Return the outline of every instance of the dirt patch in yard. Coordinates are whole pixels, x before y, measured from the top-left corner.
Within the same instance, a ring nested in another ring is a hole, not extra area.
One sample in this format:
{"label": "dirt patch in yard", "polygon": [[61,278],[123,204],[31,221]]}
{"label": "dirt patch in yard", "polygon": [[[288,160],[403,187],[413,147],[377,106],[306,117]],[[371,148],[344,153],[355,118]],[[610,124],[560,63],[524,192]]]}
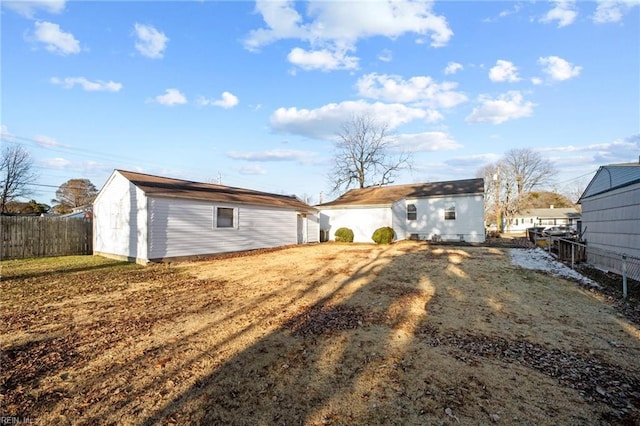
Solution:
{"label": "dirt patch in yard", "polygon": [[640,329],[603,297],[568,280],[513,266],[507,248],[438,246],[408,241],[386,246],[329,243],[146,268],[92,257],[81,257],[2,262],[1,414],[57,424],[346,424],[640,424]]}

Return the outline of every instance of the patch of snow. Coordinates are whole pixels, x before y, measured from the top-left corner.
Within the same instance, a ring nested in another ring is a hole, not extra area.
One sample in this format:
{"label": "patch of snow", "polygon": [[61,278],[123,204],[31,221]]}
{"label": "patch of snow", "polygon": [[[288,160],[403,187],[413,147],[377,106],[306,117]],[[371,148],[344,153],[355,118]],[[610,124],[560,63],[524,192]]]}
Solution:
{"label": "patch of snow", "polygon": [[579,282],[585,285],[593,287],[599,287],[599,284],[558,261],[550,254],[539,247],[534,249],[510,249],[510,253],[512,264],[527,269],[543,271],[547,272],[555,276],[577,280]]}

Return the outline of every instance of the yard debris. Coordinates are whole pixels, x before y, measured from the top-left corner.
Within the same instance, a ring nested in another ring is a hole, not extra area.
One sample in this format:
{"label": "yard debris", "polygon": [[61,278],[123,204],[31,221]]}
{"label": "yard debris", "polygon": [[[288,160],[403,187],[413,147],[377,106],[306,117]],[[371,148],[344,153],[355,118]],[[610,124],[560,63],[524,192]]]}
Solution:
{"label": "yard debris", "polygon": [[291,318],[283,324],[284,327],[291,330],[295,335],[315,335],[330,334],[340,331],[363,327],[371,323],[375,316],[361,308],[342,305],[324,305],[320,304],[311,307],[303,306],[298,309],[297,315]]}
{"label": "yard debris", "polygon": [[598,400],[606,403],[614,409],[613,414],[620,420],[624,419],[631,407],[640,408],[640,376],[626,373],[591,354],[582,354],[554,348],[552,349],[524,340],[509,340],[501,337],[455,333],[441,333],[432,325],[426,324],[415,333],[426,340],[430,346],[452,346],[464,353],[457,356],[463,361],[474,362],[467,356],[490,358],[516,363],[536,370],[579,392],[586,401]]}
{"label": "yard debris", "polygon": [[445,414],[449,415],[447,416],[454,418],[459,424],[459,419],[454,415],[452,410],[450,409],[452,408],[447,407],[445,410]]}

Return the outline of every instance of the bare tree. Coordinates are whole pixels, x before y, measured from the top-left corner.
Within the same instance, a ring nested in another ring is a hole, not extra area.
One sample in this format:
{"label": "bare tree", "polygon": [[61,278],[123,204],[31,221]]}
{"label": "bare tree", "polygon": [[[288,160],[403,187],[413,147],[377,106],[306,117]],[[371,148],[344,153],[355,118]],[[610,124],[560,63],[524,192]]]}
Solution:
{"label": "bare tree", "polygon": [[575,180],[568,184],[563,188],[561,192],[574,203],[577,203],[580,198],[586,189],[588,185],[589,181],[585,179],[581,179],[579,180]]}
{"label": "bare tree", "polygon": [[329,176],[334,193],[354,186],[362,188],[372,185],[386,185],[394,182],[397,172],[410,166],[411,155],[407,153],[393,155],[391,151],[393,140],[390,135],[388,124],[378,122],[368,115],[354,115],[350,120],[343,123],[342,128],[338,135],[340,139],[337,144],[334,156],[335,164]]}
{"label": "bare tree", "polygon": [[66,213],[71,212],[74,208],[86,206],[92,203],[97,195],[98,191],[94,185],[89,179],[71,179],[61,185],[56,192],[57,199],[52,200],[52,202],[57,204],[53,209],[58,213]]}
{"label": "bare tree", "polygon": [[524,194],[527,193],[540,186],[551,183],[556,174],[556,171],[551,162],[543,158],[540,154],[529,149],[512,149],[507,152],[501,162],[502,166],[501,168],[505,175],[512,180],[515,185],[516,195],[517,199],[522,199]]}
{"label": "bare tree", "polygon": [[487,200],[486,205],[487,217],[495,217],[498,230],[502,232],[504,223],[508,223],[512,216],[523,207],[528,194],[534,189],[552,182],[556,172],[551,162],[543,158],[540,154],[528,149],[512,149],[506,153],[504,157],[496,163],[486,166],[478,171],[478,175],[485,178],[485,195]]}
{"label": "bare tree", "polygon": [[0,186],[1,190],[0,199],[0,211],[4,213],[7,211],[7,203],[17,198],[24,197],[31,195],[33,191],[28,187],[37,180],[37,175],[33,171],[33,162],[28,151],[18,145],[8,144],[3,148],[0,163]]}

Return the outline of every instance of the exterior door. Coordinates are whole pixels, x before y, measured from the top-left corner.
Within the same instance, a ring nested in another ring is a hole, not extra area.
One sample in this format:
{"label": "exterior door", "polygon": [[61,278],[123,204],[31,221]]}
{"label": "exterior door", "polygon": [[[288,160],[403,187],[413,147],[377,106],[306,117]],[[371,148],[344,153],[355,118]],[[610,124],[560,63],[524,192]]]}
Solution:
{"label": "exterior door", "polygon": [[307,242],[306,228],[305,223],[306,225],[306,215],[298,214],[297,217],[297,242],[298,244],[302,244]]}

